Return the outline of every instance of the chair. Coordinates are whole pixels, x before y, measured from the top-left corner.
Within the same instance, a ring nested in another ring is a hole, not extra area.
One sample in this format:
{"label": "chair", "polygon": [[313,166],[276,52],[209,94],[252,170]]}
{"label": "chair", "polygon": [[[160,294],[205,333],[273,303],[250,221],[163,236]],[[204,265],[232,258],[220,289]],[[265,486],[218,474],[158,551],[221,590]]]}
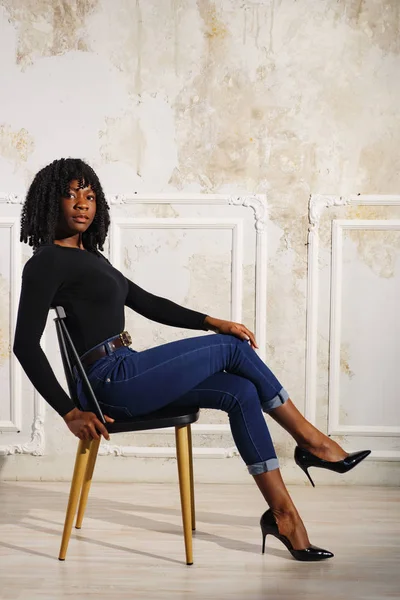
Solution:
{"label": "chair", "polygon": [[[78,369],[85,387],[85,394],[90,404],[90,408],[105,426],[110,434],[151,429],[159,429],[167,427],[175,427],[176,447],[186,558],[187,565],[193,564],[192,540],[192,533],[195,529],[195,510],[191,429],[191,424],[197,421],[199,417],[199,409],[191,407],[186,408],[167,408],[145,415],[112,423],[107,423],[102,412],[71,338],[65,322],[66,314],[63,307],[59,306],[55,308],[57,316],[54,320],[64,369],[70,394],[76,406],[81,409],[76,390],[76,383],[74,373],[74,365]],[[59,560],[65,560],[74,518],[78,507],[76,529],[81,529],[99,447],[100,440],[84,441],[80,440],[78,446],[71,486],[59,556]]]}

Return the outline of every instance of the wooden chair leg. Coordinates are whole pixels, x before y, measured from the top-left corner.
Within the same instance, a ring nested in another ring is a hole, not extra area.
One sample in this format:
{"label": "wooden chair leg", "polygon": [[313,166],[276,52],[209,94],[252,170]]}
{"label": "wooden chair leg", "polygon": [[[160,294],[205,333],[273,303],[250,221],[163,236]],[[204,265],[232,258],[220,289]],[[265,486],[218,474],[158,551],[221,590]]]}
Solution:
{"label": "wooden chair leg", "polygon": [[87,503],[89,493],[91,485],[94,470],[98,453],[98,451],[101,439],[97,440],[93,440],[90,448],[89,455],[83,481],[80,498],[77,517],[75,528],[79,529],[81,528]]}
{"label": "wooden chair leg", "polygon": [[191,521],[192,531],[196,530],[195,506],[194,482],[193,462],[192,443],[192,437],[191,426],[189,423],[188,428],[188,436],[189,458],[190,478],[191,500]]}
{"label": "wooden chair leg", "polygon": [[71,486],[62,539],[59,554],[59,560],[65,560],[67,550],[77,506],[82,487],[82,484],[89,455],[89,453],[92,441],[84,441],[80,440],[78,446],[74,470]]}
{"label": "wooden chair leg", "polygon": [[179,481],[183,523],[186,558],[186,562],[189,566],[193,564],[192,535],[191,501],[190,484],[189,448],[188,439],[188,426],[175,427],[176,446]]}

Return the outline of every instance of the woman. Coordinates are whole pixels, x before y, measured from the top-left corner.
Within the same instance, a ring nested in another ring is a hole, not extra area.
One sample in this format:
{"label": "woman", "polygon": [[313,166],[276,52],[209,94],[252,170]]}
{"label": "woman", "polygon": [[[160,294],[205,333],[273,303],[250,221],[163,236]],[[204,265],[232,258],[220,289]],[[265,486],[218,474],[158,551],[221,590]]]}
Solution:
{"label": "woman", "polygon": [[[241,324],[215,318],[183,307],[145,291],[122,275],[101,254],[110,222],[108,208],[100,182],[92,169],[79,159],[61,159],[53,162],[38,173],[30,187],[22,211],[20,240],[33,246],[34,254],[25,266],[13,349],[34,387],[64,419],[70,430],[81,440],[109,438],[107,430],[92,412],[78,410],[59,384],[40,346],[40,341],[50,307],[60,305],[65,308],[71,335],[108,422],[154,411],[170,404],[219,409],[228,412],[232,432],[237,448],[270,508],[261,518],[264,552],[265,536],[271,534],[281,540],[297,560],[322,560],[334,556],[330,552],[311,545],[304,525],[284,485],[271,438],[262,411],[267,413],[291,434],[297,443],[295,462],[308,473],[308,466],[318,466],[341,472],[348,471],[368,455],[369,451],[348,454],[336,443],[316,429],[300,414],[279,382],[254,351],[257,346],[253,333]],[[211,330],[217,334],[186,339],[138,352],[128,347],[129,339],[124,330],[124,306],[160,323],[197,330]],[[87,406],[79,379],[78,394],[83,407]]]}

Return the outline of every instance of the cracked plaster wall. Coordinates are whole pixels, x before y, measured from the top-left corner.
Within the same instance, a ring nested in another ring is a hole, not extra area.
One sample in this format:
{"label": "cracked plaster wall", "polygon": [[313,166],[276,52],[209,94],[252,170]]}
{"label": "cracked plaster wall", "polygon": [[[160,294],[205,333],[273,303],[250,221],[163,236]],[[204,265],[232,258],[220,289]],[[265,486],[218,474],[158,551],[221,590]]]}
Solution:
{"label": "cracked plaster wall", "polygon": [[[232,191],[267,192],[271,224],[268,303],[268,355],[271,365],[302,408],[304,399],[305,321],[307,203],[310,193],[398,193],[400,188],[400,162],[398,150],[400,129],[400,6],[397,0],[378,3],[374,0],[253,0],[169,0],[0,0],[0,89],[0,172],[2,192],[22,194],[37,169],[59,156],[83,156],[99,172],[107,192]],[[384,278],[390,275],[399,238],[388,232]],[[361,257],[368,255],[372,268],[380,270],[365,248],[366,241],[359,233],[355,242]],[[278,444],[287,438],[276,432]],[[343,356],[343,369],[347,369],[348,357]]]}

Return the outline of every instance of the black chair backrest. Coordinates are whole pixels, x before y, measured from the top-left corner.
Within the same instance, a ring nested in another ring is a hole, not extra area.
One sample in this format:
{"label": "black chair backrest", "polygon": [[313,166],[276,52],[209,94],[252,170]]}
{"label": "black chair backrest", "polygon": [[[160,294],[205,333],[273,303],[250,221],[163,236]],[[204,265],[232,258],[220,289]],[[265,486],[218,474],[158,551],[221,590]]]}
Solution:
{"label": "black chair backrest", "polygon": [[82,410],[77,394],[77,384],[74,373],[74,366],[77,369],[83,384],[85,395],[89,403],[89,409],[96,414],[100,421],[104,424],[106,423],[102,412],[75,347],[67,328],[65,321],[67,316],[63,307],[58,306],[54,309],[58,317],[54,319],[55,323],[62,361],[70,395],[76,406]]}

